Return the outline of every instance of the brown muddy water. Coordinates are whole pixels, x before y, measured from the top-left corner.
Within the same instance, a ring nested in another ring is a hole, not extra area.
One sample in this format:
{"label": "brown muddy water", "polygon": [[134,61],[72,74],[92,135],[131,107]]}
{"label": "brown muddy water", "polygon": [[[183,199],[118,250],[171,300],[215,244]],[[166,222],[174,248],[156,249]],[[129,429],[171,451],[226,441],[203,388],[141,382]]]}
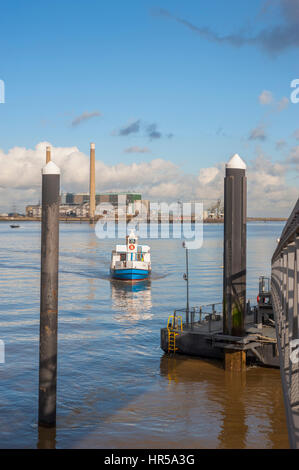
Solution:
{"label": "brown muddy water", "polygon": [[[98,240],[89,224],[61,224],[60,231],[59,343],[58,360],[57,430],[39,432],[37,425],[38,375],[40,230],[39,223],[23,223],[20,229],[12,232],[8,224],[2,222],[0,229],[0,337],[5,343],[6,353],[5,364],[0,364],[0,448],[72,447],[125,448],[288,448],[288,442],[279,370],[251,367],[238,376],[225,372],[220,362],[180,356],[168,358],[160,348],[160,328],[165,326],[168,316],[174,309],[185,306],[185,283],[182,278],[185,268],[185,254],[180,240],[141,240],[151,245],[153,272],[152,280],[132,286],[114,282],[109,279],[110,253],[117,240]],[[222,225],[205,225],[204,230],[204,244],[202,248],[190,253],[190,305],[222,301]],[[283,223],[248,223],[248,296],[253,304],[257,294],[259,274],[269,275],[271,255],[283,227]]]}

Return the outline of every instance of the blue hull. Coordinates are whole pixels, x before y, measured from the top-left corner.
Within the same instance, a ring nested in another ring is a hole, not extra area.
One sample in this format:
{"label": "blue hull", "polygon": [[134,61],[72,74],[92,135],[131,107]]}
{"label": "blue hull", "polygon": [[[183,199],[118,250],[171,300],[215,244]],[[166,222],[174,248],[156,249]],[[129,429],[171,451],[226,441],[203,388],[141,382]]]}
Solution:
{"label": "blue hull", "polygon": [[145,279],[149,276],[149,272],[148,270],[134,269],[114,269],[116,270],[111,270],[111,274],[113,278],[121,280],[141,280]]}

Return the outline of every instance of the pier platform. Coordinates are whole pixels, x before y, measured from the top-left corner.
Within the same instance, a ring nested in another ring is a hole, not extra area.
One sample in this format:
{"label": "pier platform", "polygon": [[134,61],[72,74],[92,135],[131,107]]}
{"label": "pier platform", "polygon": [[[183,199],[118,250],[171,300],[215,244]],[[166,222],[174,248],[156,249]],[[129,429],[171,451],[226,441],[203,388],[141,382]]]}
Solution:
{"label": "pier platform", "polygon": [[[266,319],[264,323],[256,323],[259,318],[256,310],[249,310],[246,316],[245,323],[245,335],[241,337],[235,336],[231,336],[223,334],[223,326],[222,315],[215,311],[215,304],[206,307],[212,307],[213,313],[205,313],[202,306],[199,310],[194,308],[188,313],[184,310],[176,311],[173,317],[174,319],[171,325],[161,329],[161,348],[167,353],[175,353],[201,357],[206,358],[225,359],[225,352],[229,352],[244,351],[246,355],[246,363],[254,363],[258,365],[279,368],[279,358],[276,339],[276,332],[274,322],[270,319]],[[196,322],[195,317],[198,314],[200,318]],[[181,328],[177,319],[181,318]],[[185,320],[183,323],[183,314],[185,314]],[[173,336],[175,343],[173,346]]]}

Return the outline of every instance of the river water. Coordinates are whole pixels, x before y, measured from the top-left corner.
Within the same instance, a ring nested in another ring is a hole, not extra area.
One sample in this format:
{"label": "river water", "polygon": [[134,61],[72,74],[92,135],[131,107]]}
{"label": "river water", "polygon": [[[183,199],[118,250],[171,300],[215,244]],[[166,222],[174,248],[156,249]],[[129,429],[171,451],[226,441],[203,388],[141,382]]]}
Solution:
{"label": "river water", "polygon": [[[288,442],[279,370],[250,367],[243,374],[232,376],[224,371],[221,363],[183,356],[168,358],[160,348],[160,328],[166,325],[167,319],[174,309],[185,306],[186,285],[182,277],[185,270],[185,253],[179,240],[139,240],[151,246],[153,274],[150,282],[129,286],[109,279],[110,252],[117,241],[109,239],[99,240],[95,235],[94,228],[88,224],[60,223],[59,332],[57,410],[57,432],[39,432],[37,426],[39,335],[40,223],[28,222],[13,230],[5,223],[0,223],[0,339],[5,342],[5,363],[0,365],[0,448],[73,447],[124,448],[287,448]],[[204,225],[204,243],[202,249],[190,251],[189,265],[190,279],[190,306],[220,301],[222,296],[222,246],[223,224]],[[254,304],[258,287],[258,275],[269,275],[271,255],[283,227],[282,223],[257,223],[248,223],[247,265],[248,269],[248,297]]]}

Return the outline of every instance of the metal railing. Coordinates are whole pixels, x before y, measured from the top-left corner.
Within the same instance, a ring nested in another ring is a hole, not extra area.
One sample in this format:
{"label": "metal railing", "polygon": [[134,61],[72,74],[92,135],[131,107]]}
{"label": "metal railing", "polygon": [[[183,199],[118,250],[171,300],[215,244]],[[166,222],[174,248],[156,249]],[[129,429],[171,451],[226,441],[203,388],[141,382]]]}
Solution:
{"label": "metal railing", "polygon": [[276,249],[272,258],[271,290],[274,315],[276,323],[277,344],[279,351],[281,376],[288,429],[290,445],[293,448],[299,448],[299,335],[298,337],[299,323],[298,314],[299,308],[299,198],[283,230]]}
{"label": "metal railing", "polygon": [[184,329],[192,329],[196,326],[202,325],[204,324],[208,325],[208,331],[211,332],[219,329],[219,321],[221,321],[223,317],[222,306],[222,302],[217,303],[207,304],[196,307],[190,307],[188,311],[186,308],[180,309],[175,310],[174,316],[182,316],[185,320],[184,325]]}

